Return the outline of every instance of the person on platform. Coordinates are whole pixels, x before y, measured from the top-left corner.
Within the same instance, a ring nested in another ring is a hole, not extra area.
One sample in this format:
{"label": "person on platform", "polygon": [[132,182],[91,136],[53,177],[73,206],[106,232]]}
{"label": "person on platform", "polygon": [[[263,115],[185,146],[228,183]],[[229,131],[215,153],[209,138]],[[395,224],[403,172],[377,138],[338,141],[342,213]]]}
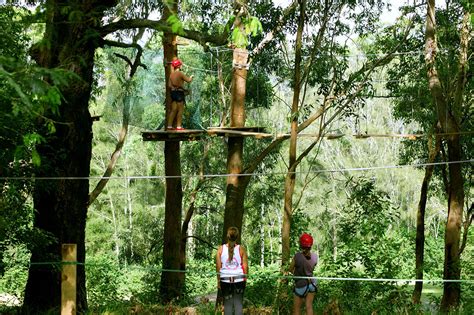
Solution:
{"label": "person on platform", "polygon": [[168,87],[170,88],[171,96],[171,107],[168,114],[167,121],[167,125],[166,130],[176,130],[181,131],[185,129],[182,126],[182,118],[184,109],[185,101],[185,95],[189,92],[184,87],[184,82],[191,83],[194,76],[187,77],[180,69],[183,63],[180,59],[176,58],[171,62],[172,67],[172,71],[169,78]]}
{"label": "person on platform", "polygon": [[294,297],[293,310],[293,314],[301,314],[301,307],[304,302],[306,309],[306,315],[313,315],[313,302],[317,289],[317,285],[313,275],[314,269],[318,262],[318,257],[316,253],[311,252],[311,248],[313,244],[313,240],[312,236],[304,232],[300,237],[299,242],[301,251],[295,254],[290,264],[289,270],[295,277]]}
{"label": "person on platform", "polygon": [[216,258],[216,265],[218,288],[221,291],[224,302],[224,315],[230,315],[232,314],[239,315],[243,314],[243,299],[246,282],[246,278],[248,274],[248,259],[246,251],[244,247],[236,243],[239,236],[239,229],[236,227],[229,227],[227,231],[227,242],[218,248]]}

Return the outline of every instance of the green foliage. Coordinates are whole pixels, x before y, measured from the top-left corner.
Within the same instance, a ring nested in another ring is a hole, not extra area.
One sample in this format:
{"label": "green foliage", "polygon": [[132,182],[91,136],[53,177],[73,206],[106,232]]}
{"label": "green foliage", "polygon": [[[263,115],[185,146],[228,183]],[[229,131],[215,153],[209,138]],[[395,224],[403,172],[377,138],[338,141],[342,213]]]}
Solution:
{"label": "green foliage", "polygon": [[[238,25],[232,29],[231,40],[232,44],[239,48],[244,48],[248,46],[249,42],[249,35],[254,37],[258,35],[263,32],[262,24],[257,17],[253,16],[249,16],[247,17],[239,17],[239,22],[241,23],[242,27]],[[234,26],[236,19],[234,17]]]}
{"label": "green foliage", "polygon": [[[217,287],[217,282],[215,272],[215,262],[214,257],[209,257],[205,260],[190,260],[186,269],[190,271],[186,273],[186,280],[184,294],[186,300],[191,301],[196,300],[196,297],[203,296],[215,291]],[[187,305],[193,304],[192,302]]]}
{"label": "green foliage", "polygon": [[275,295],[277,291],[278,284],[279,266],[276,264],[263,267],[256,266],[251,268],[251,275],[247,282],[245,294],[245,299],[251,302],[251,305],[259,307],[272,305],[274,303]]}
{"label": "green foliage", "polygon": [[183,34],[183,25],[181,21],[177,15],[175,14],[173,14],[169,16],[167,20],[167,23],[171,25],[172,32],[176,34]]}
{"label": "green foliage", "polygon": [[338,236],[343,245],[338,247],[338,255],[334,265],[338,267],[337,274],[342,274],[346,276],[351,276],[355,273],[362,273],[369,277],[382,278],[395,278],[400,275],[403,266],[397,257],[402,253],[409,235],[399,233],[400,227],[396,228],[397,214],[387,194],[376,189],[374,181],[362,178],[351,183],[352,196],[348,201],[348,205],[337,224],[339,228]]}
{"label": "green foliage", "polygon": [[3,250],[2,257],[4,259],[0,261],[1,269],[4,270],[0,279],[0,292],[6,292],[20,299],[22,298],[24,288],[27,279],[28,271],[29,252],[25,245],[14,246],[10,245],[11,246],[2,246]]}
{"label": "green foliage", "polygon": [[121,275],[119,267],[116,260],[108,256],[104,255],[97,257],[89,258],[86,262],[86,276],[88,292],[88,298],[92,305],[103,306],[114,302],[120,299],[118,292],[118,287],[120,275]]}

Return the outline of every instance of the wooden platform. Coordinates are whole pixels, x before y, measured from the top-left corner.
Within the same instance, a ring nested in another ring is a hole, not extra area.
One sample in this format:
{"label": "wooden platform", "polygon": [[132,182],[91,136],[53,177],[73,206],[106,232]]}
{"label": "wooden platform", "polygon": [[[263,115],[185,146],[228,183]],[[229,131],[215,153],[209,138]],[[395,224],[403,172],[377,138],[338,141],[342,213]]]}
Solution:
{"label": "wooden platform", "polygon": [[167,131],[163,130],[151,130],[142,132],[143,141],[188,141],[199,140],[203,135],[214,136],[239,137],[271,138],[274,135],[266,133],[263,127],[242,127],[236,128],[228,127],[226,128],[212,127],[205,130],[185,129],[180,131],[174,130]]}
{"label": "wooden platform", "polygon": [[207,134],[205,130],[186,129],[181,131],[173,130],[168,131],[162,130],[156,130],[146,131],[142,132],[143,141],[190,141],[199,140],[202,136]]}

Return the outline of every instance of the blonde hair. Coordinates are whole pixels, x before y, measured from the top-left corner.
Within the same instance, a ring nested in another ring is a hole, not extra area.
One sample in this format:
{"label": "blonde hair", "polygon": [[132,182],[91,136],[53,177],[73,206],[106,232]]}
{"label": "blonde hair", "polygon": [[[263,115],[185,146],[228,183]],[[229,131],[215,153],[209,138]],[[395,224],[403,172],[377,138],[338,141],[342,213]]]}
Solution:
{"label": "blonde hair", "polygon": [[229,261],[232,261],[234,252],[234,247],[235,249],[236,242],[239,236],[239,229],[236,227],[229,227],[227,230],[228,247],[228,251]]}

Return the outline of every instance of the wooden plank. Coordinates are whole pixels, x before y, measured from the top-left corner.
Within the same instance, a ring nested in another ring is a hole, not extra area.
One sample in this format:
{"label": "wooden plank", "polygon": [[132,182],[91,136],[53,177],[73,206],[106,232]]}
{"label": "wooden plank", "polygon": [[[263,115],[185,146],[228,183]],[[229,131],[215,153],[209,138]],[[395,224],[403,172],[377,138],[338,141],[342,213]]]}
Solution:
{"label": "wooden plank", "polygon": [[252,132],[263,133],[267,133],[265,127],[257,126],[250,127],[246,126],[242,127],[211,127],[207,128],[207,131],[213,130],[211,131],[220,130],[226,130],[239,131]]}
{"label": "wooden plank", "polygon": [[142,137],[144,141],[190,141],[199,140],[202,135],[206,134],[206,130],[200,130],[187,129],[183,130],[170,130],[168,131],[162,130],[146,131],[142,132]]}
{"label": "wooden plank", "polygon": [[77,258],[77,248],[76,244],[62,244],[62,262],[67,264],[62,264],[61,285],[61,315],[76,315],[76,286],[77,264],[76,266]]}

